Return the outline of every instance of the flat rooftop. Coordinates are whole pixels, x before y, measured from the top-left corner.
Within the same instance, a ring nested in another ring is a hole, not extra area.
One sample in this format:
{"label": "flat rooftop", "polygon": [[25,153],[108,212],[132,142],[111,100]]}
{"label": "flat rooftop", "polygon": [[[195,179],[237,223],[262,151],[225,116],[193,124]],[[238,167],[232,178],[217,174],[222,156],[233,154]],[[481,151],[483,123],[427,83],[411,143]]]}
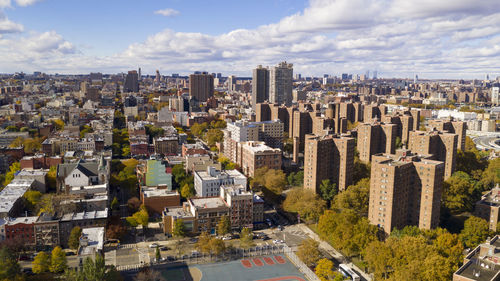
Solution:
{"label": "flat rooftop", "polygon": [[165,217],[166,216],[170,216],[176,218],[186,218],[193,217],[192,213],[191,213],[183,208],[184,207],[175,207],[173,208],[166,208],[164,212]]}
{"label": "flat rooftop", "polygon": [[94,227],[92,228],[86,228],[82,229],[82,237],[86,237],[87,240],[88,238],[88,244],[89,245],[80,247],[78,254],[79,255],[92,255],[99,251],[103,250],[104,239],[104,235],[105,231],[104,227]]}
{"label": "flat rooftop", "polygon": [[500,273],[500,268],[492,263],[487,262],[482,260],[472,260],[472,261],[464,265],[458,270],[456,274],[473,280],[484,281],[489,281],[496,280],[498,279],[493,279],[496,275]]}
{"label": "flat rooftop", "polygon": [[34,181],[33,179],[27,180],[15,179],[5,187],[0,193],[0,213],[6,213],[10,211],[13,207],[17,200],[25,194],[29,190],[32,185]]}
{"label": "flat rooftop", "polygon": [[180,194],[176,191],[170,191],[167,189],[149,188],[146,187],[142,188],[142,190],[144,197],[156,197],[173,196],[177,196]]}
{"label": "flat rooftop", "polygon": [[205,198],[194,198],[190,199],[191,202],[194,207],[198,209],[206,209],[215,208],[226,207],[226,203],[219,197],[207,197]]}
{"label": "flat rooftop", "polygon": [[105,210],[101,211],[82,212],[76,213],[72,213],[64,214],[60,221],[63,221],[81,220],[86,219],[98,219],[107,218],[108,216],[108,209],[106,208]]}

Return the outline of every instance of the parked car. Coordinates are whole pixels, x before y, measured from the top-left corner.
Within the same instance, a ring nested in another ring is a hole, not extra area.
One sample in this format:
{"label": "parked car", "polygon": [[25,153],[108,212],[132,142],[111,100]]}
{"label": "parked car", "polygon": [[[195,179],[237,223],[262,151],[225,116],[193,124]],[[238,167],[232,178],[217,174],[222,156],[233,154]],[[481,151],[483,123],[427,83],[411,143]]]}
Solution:
{"label": "parked car", "polygon": [[159,248],[161,249],[159,250],[166,251],[170,250],[170,248],[166,246],[163,246]]}
{"label": "parked car", "polygon": [[156,248],[160,246],[156,243],[153,243],[148,246],[151,248]]}
{"label": "parked car", "polygon": [[284,241],[280,239],[274,239],[273,242],[275,244],[279,244],[284,243]]}
{"label": "parked car", "polygon": [[222,237],[222,240],[230,240],[233,238],[230,236],[226,236]]}

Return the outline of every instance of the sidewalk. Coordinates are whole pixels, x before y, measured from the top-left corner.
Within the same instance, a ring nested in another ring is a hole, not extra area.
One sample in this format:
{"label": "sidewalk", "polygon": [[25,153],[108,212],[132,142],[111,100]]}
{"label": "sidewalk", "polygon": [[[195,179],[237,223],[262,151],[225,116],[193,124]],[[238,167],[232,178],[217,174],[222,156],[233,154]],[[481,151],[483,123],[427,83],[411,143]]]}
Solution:
{"label": "sidewalk", "polygon": [[[298,226],[303,232],[307,233],[310,237],[318,242],[319,242],[319,247],[323,250],[329,253],[332,257],[341,262],[348,260],[340,253],[335,249],[328,243],[320,239],[318,235],[308,227],[304,224],[298,224],[295,226]],[[370,276],[365,272],[352,263],[347,263],[347,264],[363,277],[365,280],[370,281],[372,280]]]}

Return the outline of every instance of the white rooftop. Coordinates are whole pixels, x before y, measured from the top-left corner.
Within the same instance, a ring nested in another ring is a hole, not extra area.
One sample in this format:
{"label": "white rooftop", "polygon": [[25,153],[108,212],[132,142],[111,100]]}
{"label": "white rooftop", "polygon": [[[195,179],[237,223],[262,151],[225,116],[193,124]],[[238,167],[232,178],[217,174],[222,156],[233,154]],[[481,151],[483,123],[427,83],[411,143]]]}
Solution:
{"label": "white rooftop", "polygon": [[174,196],[180,194],[176,191],[168,191],[167,189],[163,189],[153,188],[142,187],[142,191],[145,197],[151,197],[170,196]]}
{"label": "white rooftop", "polygon": [[87,246],[81,246],[79,250],[79,255],[92,255],[99,251],[102,251],[104,242],[104,235],[105,231],[104,227],[94,227],[92,228],[86,228],[82,229],[82,238],[87,239],[88,243]]}
{"label": "white rooftop", "polygon": [[265,146],[265,142],[259,141],[246,141],[248,142],[244,142],[242,146],[246,149],[253,152],[253,153],[260,152],[281,152],[281,150],[277,148],[272,148],[266,145]]}
{"label": "white rooftop", "polygon": [[13,225],[21,223],[26,224],[33,224],[37,221],[38,217],[39,216],[34,216],[30,217],[24,217],[10,218],[7,223],[7,225]]}
{"label": "white rooftop", "polygon": [[6,213],[10,211],[18,199],[24,195],[26,191],[30,189],[34,181],[33,179],[25,180],[17,179],[12,180],[0,193],[0,213]]}
{"label": "white rooftop", "polygon": [[45,176],[47,173],[47,171],[45,171],[42,169],[22,169],[18,174],[18,176]]}
{"label": "white rooftop", "polygon": [[81,220],[86,219],[94,219],[107,218],[108,216],[108,209],[106,208],[105,210],[101,211],[82,212],[76,213],[72,213],[64,214],[60,221],[63,221]]}

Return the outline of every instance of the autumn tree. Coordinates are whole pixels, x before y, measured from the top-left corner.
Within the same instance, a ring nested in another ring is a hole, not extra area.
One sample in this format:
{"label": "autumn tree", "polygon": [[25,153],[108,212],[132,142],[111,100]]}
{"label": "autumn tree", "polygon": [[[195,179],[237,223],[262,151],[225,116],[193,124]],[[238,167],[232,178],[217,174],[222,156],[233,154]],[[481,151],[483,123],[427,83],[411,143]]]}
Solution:
{"label": "autumn tree", "polygon": [[196,243],[196,247],[199,252],[207,254],[210,253],[210,242],[211,238],[209,234],[208,233],[204,231],[199,235],[197,245]]}
{"label": "autumn tree", "polygon": [[265,173],[264,184],[267,190],[277,195],[280,195],[284,187],[286,186],[287,182],[285,173],[281,170],[277,170],[271,169]]}
{"label": "autumn tree", "polygon": [[136,211],[140,208],[141,204],[140,200],[136,197],[133,197],[129,199],[128,198],[127,205],[129,209],[130,210],[135,212]]}
{"label": "autumn tree", "polygon": [[37,254],[32,263],[32,269],[33,273],[37,274],[49,271],[50,265],[50,256],[45,252],[42,251]]}
{"label": "autumn tree", "polygon": [[181,191],[180,193],[182,198],[188,199],[194,196],[195,194],[195,192],[194,185],[191,185],[187,183],[182,186]]}
{"label": "autumn tree", "polygon": [[210,247],[210,252],[213,254],[218,255],[222,254],[225,250],[226,249],[224,241],[221,239],[216,238],[212,238],[209,243]]}
{"label": "autumn tree", "polygon": [[35,210],[35,206],[40,202],[42,195],[42,193],[38,191],[34,190],[28,190],[23,196],[25,204],[25,206],[28,210],[33,211]]}
{"label": "autumn tree", "polygon": [[328,259],[324,258],[320,260],[319,260],[315,268],[315,273],[320,280],[323,281],[328,281],[333,279],[334,277],[334,273],[333,269],[334,265],[332,261]]}
{"label": "autumn tree", "polygon": [[63,251],[61,247],[57,246],[52,251],[51,256],[51,260],[50,271],[54,273],[59,273],[64,272],[67,268],[67,261],[65,252]]}
{"label": "autumn tree", "polygon": [[10,165],[9,170],[6,174],[5,177],[3,184],[3,186],[7,186],[14,178],[15,173],[17,173],[21,168],[20,169],[20,164],[19,162],[15,162]]}
{"label": "autumn tree", "polygon": [[68,240],[68,244],[71,249],[78,249],[78,248],[80,244],[79,240],[82,233],[82,229],[78,226],[75,226],[71,231]]}
{"label": "autumn tree", "polygon": [[326,202],[320,198],[311,190],[298,187],[292,189],[287,193],[285,201],[283,203],[283,209],[288,212],[297,213],[305,220],[310,222],[314,222],[318,220],[319,216],[322,214],[326,207]]}
{"label": "autumn tree", "polygon": [[149,220],[149,215],[144,205],[141,205],[140,210],[133,214],[132,217],[136,222],[146,228],[148,226]]}
{"label": "autumn tree", "polygon": [[242,229],[240,233],[240,247],[244,249],[247,249],[253,246],[254,244],[253,239],[253,235],[250,229],[249,229],[245,227],[245,228]]}
{"label": "autumn tree", "polygon": [[217,225],[217,234],[220,235],[225,235],[231,232],[231,224],[228,216],[227,215],[223,215],[220,219],[219,223]]}
{"label": "autumn tree", "polygon": [[320,259],[321,258],[321,254],[318,247],[319,247],[319,243],[313,239],[309,238],[304,240],[303,240],[300,245],[296,254],[307,266],[311,267],[315,265]]}

